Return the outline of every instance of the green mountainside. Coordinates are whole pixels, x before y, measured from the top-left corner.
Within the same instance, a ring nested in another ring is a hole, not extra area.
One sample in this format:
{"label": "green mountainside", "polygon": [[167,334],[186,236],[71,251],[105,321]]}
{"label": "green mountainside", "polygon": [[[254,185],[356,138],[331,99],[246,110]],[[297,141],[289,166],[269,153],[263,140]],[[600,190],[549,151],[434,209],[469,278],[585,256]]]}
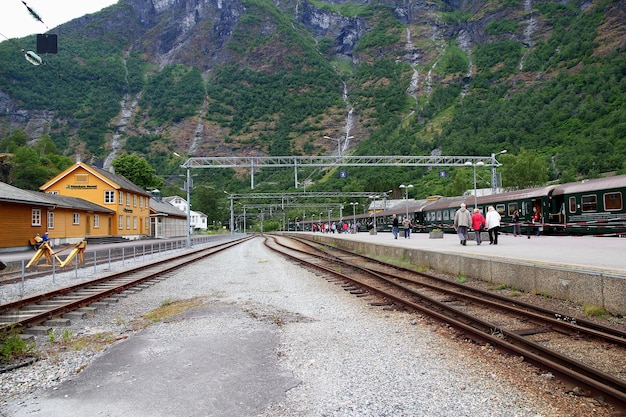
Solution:
{"label": "green mountainside", "polygon": [[[505,166],[523,166],[526,160],[538,161],[541,173],[535,180],[567,180],[609,172],[626,172],[626,2],[602,0],[582,1],[483,0],[471,1],[354,2],[241,0],[198,6],[191,0],[170,3],[158,11],[147,0],[123,0],[103,11],[74,20],[52,31],[59,34],[59,54],[42,56],[46,65],[34,66],[24,60],[20,49],[35,50],[35,36],[0,43],[0,152],[15,154],[21,146],[32,147],[43,138],[51,140],[60,154],[107,167],[115,157],[128,152],[144,157],[173,190],[178,193],[180,156],[326,155],[337,152],[338,141],[323,138],[350,138],[344,151],[358,155],[453,155],[486,156],[507,149],[501,157],[504,186],[522,185],[519,172]],[[397,190],[399,183],[416,183],[416,197],[457,193],[468,188],[470,174],[463,169],[443,180],[426,168],[352,168],[348,178],[339,179],[335,173],[302,170],[312,190]],[[231,192],[249,189],[249,172],[198,172],[199,180]],[[254,175],[259,192],[293,189],[293,173],[286,170],[262,170]],[[3,181],[13,182],[12,170],[21,163],[6,155],[1,158]],[[68,162],[46,157],[47,170],[39,175],[51,176]],[[26,132],[26,140],[12,138],[16,128]],[[490,187],[488,172],[484,182],[478,187]]]}

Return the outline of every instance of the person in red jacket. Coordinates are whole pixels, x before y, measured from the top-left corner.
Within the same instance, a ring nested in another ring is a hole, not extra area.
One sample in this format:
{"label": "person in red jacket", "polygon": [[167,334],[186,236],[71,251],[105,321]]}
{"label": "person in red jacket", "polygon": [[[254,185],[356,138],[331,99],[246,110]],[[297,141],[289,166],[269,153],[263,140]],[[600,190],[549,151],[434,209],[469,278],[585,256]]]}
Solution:
{"label": "person in red jacket", "polygon": [[472,217],[472,227],[475,233],[477,245],[479,245],[482,243],[481,236],[481,231],[485,226],[486,223],[485,218],[480,212],[478,208],[475,208]]}

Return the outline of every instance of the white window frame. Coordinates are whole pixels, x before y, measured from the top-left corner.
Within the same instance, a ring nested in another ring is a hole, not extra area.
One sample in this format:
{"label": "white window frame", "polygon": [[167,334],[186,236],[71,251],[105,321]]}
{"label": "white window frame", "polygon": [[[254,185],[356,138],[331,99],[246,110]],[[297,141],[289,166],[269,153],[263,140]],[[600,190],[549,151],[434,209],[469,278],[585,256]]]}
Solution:
{"label": "white window frame", "polygon": [[104,193],[104,203],[107,204],[115,204],[115,191],[113,190],[105,190]]}
{"label": "white window frame", "polygon": [[41,209],[32,209],[31,216],[31,225],[34,226],[41,226]]}
{"label": "white window frame", "polygon": [[80,213],[76,212],[74,212],[73,215],[73,225],[79,225],[80,223]]}
{"label": "white window frame", "polygon": [[48,221],[47,222],[47,228],[50,229],[54,229],[54,212],[52,211],[48,211],[47,214]]}
{"label": "white window frame", "polygon": [[99,214],[94,214],[93,221],[93,227],[94,229],[99,228]]}

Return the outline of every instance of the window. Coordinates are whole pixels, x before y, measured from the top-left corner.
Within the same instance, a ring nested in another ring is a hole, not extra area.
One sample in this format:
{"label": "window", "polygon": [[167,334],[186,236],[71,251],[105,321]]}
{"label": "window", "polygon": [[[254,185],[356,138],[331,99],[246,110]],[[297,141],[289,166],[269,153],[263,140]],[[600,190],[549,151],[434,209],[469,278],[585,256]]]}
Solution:
{"label": "window", "polygon": [[131,200],[130,193],[126,193],[126,205],[129,206],[131,205]]}
{"label": "window", "polygon": [[495,210],[502,216],[505,214],[505,205],[503,204],[496,204]]}
{"label": "window", "polygon": [[148,230],[149,228],[150,221],[148,217],[147,216],[144,220],[144,226],[145,230]]}
{"label": "window", "polygon": [[32,209],[32,214],[31,225],[34,226],[41,226],[41,210],[39,209]]}
{"label": "window", "polygon": [[118,218],[118,230],[123,230],[124,222],[124,217],[123,215],[119,215]]}
{"label": "window", "polygon": [[76,174],[75,173],[74,178],[75,183],[80,183],[85,184],[89,182],[89,179],[87,174]]}
{"label": "window", "polygon": [[104,191],[104,203],[107,204],[114,204],[115,202],[115,191],[109,190],[108,191]]}
{"label": "window", "polygon": [[140,196],[139,199],[139,207],[142,208],[143,208],[143,196]]}
{"label": "window", "polygon": [[133,206],[136,207],[137,207],[137,195],[133,195]]}
{"label": "window", "polygon": [[73,224],[76,225],[80,224],[80,214],[75,212],[74,214],[73,212]]}
{"label": "window", "polygon": [[123,205],[123,203],[124,193],[121,191],[119,191],[118,203],[119,205]]}
{"label": "window", "polygon": [[93,221],[93,227],[95,228],[99,228],[99,216],[98,214],[94,214]]}
{"label": "window", "polygon": [[131,218],[130,216],[126,216],[126,229],[129,230],[130,230],[131,226]]}
{"label": "window", "polygon": [[569,212],[572,213],[576,213],[577,208],[576,203],[576,197],[572,196],[573,197],[569,197]]}
{"label": "window", "polygon": [[55,190],[50,190],[52,191],[46,191],[47,194],[56,195],[60,194],[59,193],[59,192]]}
{"label": "window", "polygon": [[53,229],[54,227],[54,212],[50,211],[49,210],[47,214],[48,216],[48,221],[47,228],[49,229]]}
{"label": "window", "polygon": [[137,216],[133,216],[133,230],[136,230],[137,228],[138,221],[137,220]]}
{"label": "window", "polygon": [[518,210],[518,204],[517,202],[513,202],[508,204],[508,215],[511,216],[512,216],[515,211]]}
{"label": "window", "polygon": [[623,206],[622,193],[620,192],[614,192],[612,193],[608,193],[604,194],[604,206],[605,210],[610,211],[615,211],[622,210]]}
{"label": "window", "polygon": [[587,196],[582,196],[582,211],[584,212],[588,212],[597,211],[597,196],[595,195],[585,195]]}

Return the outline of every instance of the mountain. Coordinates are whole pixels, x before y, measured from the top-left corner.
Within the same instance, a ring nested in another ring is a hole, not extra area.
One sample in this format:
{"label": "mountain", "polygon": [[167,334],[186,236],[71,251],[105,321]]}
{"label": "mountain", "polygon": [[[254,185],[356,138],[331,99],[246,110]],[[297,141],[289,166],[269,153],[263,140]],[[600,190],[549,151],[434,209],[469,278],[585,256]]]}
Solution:
{"label": "mountain", "polygon": [[[20,49],[35,50],[35,37],[0,43],[0,139],[18,127],[25,130],[31,143],[47,133],[66,156],[76,154],[107,166],[123,151],[143,155],[159,172],[172,173],[178,163],[172,152],[190,156],[311,155],[335,153],[338,146],[360,155],[488,155],[506,148],[511,156],[530,149],[549,164],[551,179],[626,170],[626,0],[546,1],[521,0],[433,1],[382,0],[378,2],[230,0],[124,0],[102,11],[76,19],[51,31],[59,35],[59,54],[43,56],[45,65],[35,67],[22,58]],[[329,183],[347,189],[381,189],[426,174],[425,168],[379,171],[353,170],[347,184]],[[275,180],[289,186],[289,174]],[[268,184],[276,173],[266,173]]]}

